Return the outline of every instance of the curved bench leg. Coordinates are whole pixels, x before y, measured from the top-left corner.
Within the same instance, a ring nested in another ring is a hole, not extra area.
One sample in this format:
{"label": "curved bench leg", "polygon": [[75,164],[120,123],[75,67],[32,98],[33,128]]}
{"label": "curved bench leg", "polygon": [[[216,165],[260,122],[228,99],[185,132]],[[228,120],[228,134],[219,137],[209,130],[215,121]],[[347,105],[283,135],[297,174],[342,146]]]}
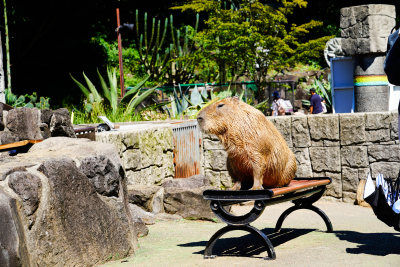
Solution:
{"label": "curved bench leg", "polygon": [[296,205],[294,206],[289,208],[281,214],[281,215],[278,220],[274,231],[278,233],[281,229],[283,222],[289,214],[296,210],[303,209],[307,209],[311,210],[315,212],[321,216],[325,223],[327,228],[327,232],[333,232],[333,228],[330,220],[326,214],[320,209],[315,206],[311,205]]}
{"label": "curved bench leg", "polygon": [[276,255],[272,244],[268,237],[262,232],[256,228],[252,226],[248,225],[235,226],[233,225],[228,225],[217,231],[209,240],[204,252],[204,258],[208,259],[212,259],[216,257],[216,255],[213,255],[212,252],[214,246],[217,240],[223,235],[228,232],[236,230],[241,230],[246,231],[257,236],[263,241],[264,245],[267,249],[268,257],[264,257],[265,260],[272,260],[276,259]]}

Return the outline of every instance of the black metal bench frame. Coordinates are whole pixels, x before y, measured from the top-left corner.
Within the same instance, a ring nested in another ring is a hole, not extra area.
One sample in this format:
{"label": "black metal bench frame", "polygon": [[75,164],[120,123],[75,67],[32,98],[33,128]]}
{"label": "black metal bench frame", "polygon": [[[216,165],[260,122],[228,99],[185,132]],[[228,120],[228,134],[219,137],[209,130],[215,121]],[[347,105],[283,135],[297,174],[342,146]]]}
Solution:
{"label": "black metal bench frame", "polygon": [[[214,258],[217,256],[212,254],[213,248],[217,240],[223,235],[228,232],[238,230],[246,231],[259,237],[263,243],[267,250],[268,256],[263,258],[266,260],[272,260],[276,259],[274,248],[268,236],[258,229],[249,224],[254,221],[260,216],[266,207],[272,205],[288,201],[292,201],[294,205],[283,212],[277,221],[274,232],[279,232],[286,217],[294,211],[301,209],[306,209],[314,211],[321,216],[325,223],[327,228],[327,232],[333,232],[332,224],[327,215],[321,210],[312,204],[321,198],[326,189],[327,184],[305,188],[295,191],[274,196],[274,191],[270,189],[258,190],[241,190],[237,191],[225,190],[206,190],[203,194],[204,199],[211,200],[210,206],[215,215],[228,225],[216,232],[209,240],[204,252],[204,258]],[[236,216],[226,211],[224,206],[248,201],[254,201],[254,205],[251,211],[241,216]],[[319,177],[317,178],[296,178],[293,180],[328,180],[331,184],[331,178],[327,177]]]}

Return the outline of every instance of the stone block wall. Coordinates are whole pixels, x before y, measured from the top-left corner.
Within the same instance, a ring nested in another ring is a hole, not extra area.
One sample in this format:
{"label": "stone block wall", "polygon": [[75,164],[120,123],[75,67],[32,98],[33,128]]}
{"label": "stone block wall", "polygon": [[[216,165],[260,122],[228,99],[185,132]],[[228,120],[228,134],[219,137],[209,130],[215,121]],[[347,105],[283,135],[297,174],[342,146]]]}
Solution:
{"label": "stone block wall", "polygon": [[342,8],[340,11],[340,23],[342,42],[342,48],[346,55],[377,53],[386,53],[387,37],[391,30],[395,25],[396,14],[394,5],[370,4],[372,5],[364,5]]}
{"label": "stone block wall", "polygon": [[98,133],[96,135],[96,141],[114,144],[117,149],[126,173],[128,184],[159,185],[166,180],[172,179],[174,176],[172,129],[169,127],[155,125],[148,129],[125,131],[113,131]]}
{"label": "stone block wall", "polygon": [[[298,167],[296,175],[300,177],[309,177],[330,176],[333,181],[326,193],[327,196],[349,202],[354,202],[359,181],[366,178],[369,172],[374,177],[381,172],[385,177],[396,178],[400,168],[400,149],[398,143],[398,117],[397,112],[377,112],[375,113],[334,114],[324,115],[294,116],[268,117],[281,133],[296,156]],[[204,155],[204,174],[211,179],[211,183],[222,188],[229,187],[231,183],[226,166],[226,153],[216,137],[207,135],[203,137]]]}

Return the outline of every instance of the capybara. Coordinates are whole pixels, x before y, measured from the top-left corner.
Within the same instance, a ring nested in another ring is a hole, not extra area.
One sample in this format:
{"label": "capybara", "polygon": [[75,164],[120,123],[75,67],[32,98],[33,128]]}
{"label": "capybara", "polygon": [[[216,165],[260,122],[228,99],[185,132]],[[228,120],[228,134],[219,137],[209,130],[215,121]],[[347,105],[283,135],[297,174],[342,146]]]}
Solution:
{"label": "capybara", "polygon": [[262,112],[247,104],[235,97],[220,100],[206,107],[198,114],[197,119],[200,128],[203,132],[216,135],[223,144],[228,155],[227,163],[228,171],[234,182],[235,182],[231,190],[248,189],[250,186],[252,190],[266,188],[280,187],[288,185],[294,177],[297,168],[295,156],[289,148],[285,140],[273,124],[266,118]]}

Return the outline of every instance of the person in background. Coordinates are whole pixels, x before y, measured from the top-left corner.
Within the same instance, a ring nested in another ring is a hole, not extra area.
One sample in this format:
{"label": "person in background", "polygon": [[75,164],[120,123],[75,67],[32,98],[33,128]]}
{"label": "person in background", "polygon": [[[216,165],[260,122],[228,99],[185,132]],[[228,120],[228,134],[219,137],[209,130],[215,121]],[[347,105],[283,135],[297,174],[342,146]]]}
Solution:
{"label": "person in background", "polygon": [[273,99],[272,106],[272,116],[284,115],[285,113],[285,109],[284,111],[283,104],[284,100],[280,98],[280,95],[278,91],[274,91],[272,95]]}
{"label": "person in background", "polygon": [[323,111],[322,113],[327,113],[326,101],[322,96],[321,99],[321,103]]}
{"label": "person in background", "polygon": [[323,108],[321,102],[321,97],[317,94],[316,93],[314,88],[311,88],[310,91],[311,95],[310,102],[310,113],[313,114],[318,114],[323,112]]}

